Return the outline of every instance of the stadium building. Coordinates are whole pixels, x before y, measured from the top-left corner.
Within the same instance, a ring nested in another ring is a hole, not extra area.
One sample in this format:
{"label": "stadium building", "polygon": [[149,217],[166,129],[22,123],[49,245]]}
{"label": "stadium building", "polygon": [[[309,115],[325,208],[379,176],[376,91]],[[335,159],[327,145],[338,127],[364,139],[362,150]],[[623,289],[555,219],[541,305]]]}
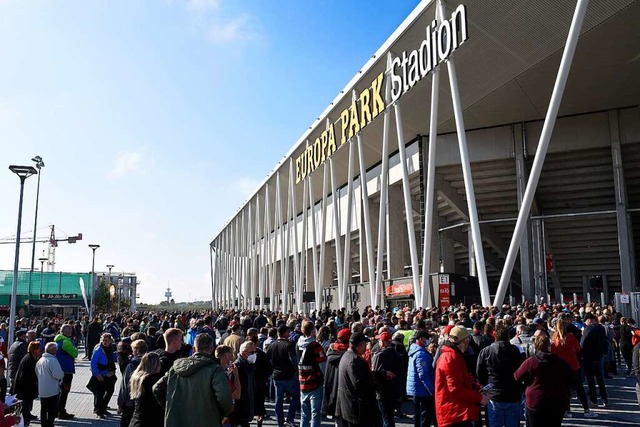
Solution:
{"label": "stadium building", "polygon": [[510,300],[613,300],[636,290],[640,234],[640,2],[635,0],[521,1],[506,0],[426,1],[421,2],[313,123],[235,216],[219,231],[210,244],[213,306],[260,307],[308,311],[318,306],[343,307],[410,304],[416,306],[446,305],[459,302],[499,305]]}

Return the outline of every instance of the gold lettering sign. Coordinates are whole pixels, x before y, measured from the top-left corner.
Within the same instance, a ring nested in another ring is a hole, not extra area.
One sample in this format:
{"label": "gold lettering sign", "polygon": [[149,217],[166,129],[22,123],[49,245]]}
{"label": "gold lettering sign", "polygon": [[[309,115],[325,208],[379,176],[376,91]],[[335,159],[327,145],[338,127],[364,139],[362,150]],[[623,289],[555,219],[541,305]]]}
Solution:
{"label": "gold lettering sign", "polygon": [[[340,114],[340,145],[344,144],[363,129],[385,109],[385,104],[383,94],[384,72],[381,72],[372,82],[370,86],[362,91],[357,100],[352,101],[351,105]],[[296,184],[304,179],[328,159],[337,149],[335,134],[335,123],[331,123],[326,130],[309,145],[295,160],[296,176]]]}

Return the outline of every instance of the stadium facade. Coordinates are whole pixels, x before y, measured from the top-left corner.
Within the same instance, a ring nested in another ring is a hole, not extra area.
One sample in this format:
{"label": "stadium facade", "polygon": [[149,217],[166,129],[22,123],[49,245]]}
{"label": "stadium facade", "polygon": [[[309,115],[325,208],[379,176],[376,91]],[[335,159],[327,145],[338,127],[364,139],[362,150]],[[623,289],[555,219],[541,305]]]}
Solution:
{"label": "stadium facade", "polygon": [[218,233],[210,244],[213,306],[260,307],[307,311],[318,306],[344,307],[408,303],[423,307],[460,301],[500,305],[508,298],[519,300],[605,299],[636,290],[640,239],[640,37],[640,2],[635,0],[522,1],[502,0],[422,1],[306,131],[249,200]]}

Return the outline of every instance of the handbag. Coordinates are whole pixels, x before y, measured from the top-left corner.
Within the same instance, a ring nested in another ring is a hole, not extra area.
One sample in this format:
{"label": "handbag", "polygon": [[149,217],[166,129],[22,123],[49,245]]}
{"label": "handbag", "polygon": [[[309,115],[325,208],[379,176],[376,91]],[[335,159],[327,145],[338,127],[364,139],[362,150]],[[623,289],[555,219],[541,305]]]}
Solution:
{"label": "handbag", "polygon": [[91,392],[95,394],[95,393],[99,391],[101,386],[99,380],[94,376],[92,376],[86,386]]}

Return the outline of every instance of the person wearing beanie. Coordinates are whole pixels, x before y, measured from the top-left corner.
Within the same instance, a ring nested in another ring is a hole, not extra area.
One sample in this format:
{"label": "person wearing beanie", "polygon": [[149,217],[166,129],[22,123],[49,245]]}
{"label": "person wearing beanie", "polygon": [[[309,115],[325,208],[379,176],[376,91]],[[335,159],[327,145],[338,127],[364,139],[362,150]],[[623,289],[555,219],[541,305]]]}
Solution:
{"label": "person wearing beanie", "polygon": [[478,422],[480,418],[480,406],[486,405],[489,400],[487,396],[474,389],[472,377],[468,370],[464,354],[468,349],[471,334],[466,327],[459,325],[450,329],[448,340],[443,344],[441,353],[436,363],[435,388],[435,405],[437,409],[437,425],[442,426],[447,426],[465,422]]}
{"label": "person wearing beanie", "polygon": [[324,383],[324,397],[322,405],[322,413],[330,416],[334,416],[336,404],[338,381],[338,368],[342,357],[348,348],[351,332],[349,328],[343,328],[338,331],[336,342],[331,344],[327,353],[327,362]]}

